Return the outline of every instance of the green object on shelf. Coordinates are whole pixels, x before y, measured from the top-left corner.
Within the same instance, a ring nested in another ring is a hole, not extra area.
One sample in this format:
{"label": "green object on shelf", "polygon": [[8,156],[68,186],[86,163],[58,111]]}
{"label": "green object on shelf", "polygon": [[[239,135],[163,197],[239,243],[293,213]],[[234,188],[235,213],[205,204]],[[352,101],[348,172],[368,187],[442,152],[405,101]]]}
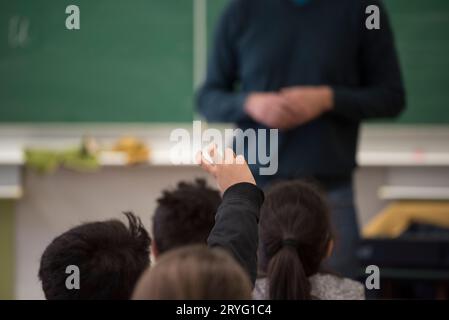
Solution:
{"label": "green object on shelf", "polygon": [[14,200],[0,200],[0,300],[9,300],[14,299],[14,267],[15,263],[14,248]]}
{"label": "green object on shelf", "polygon": [[99,166],[97,158],[93,155],[84,152],[82,148],[74,149],[59,151],[60,150],[30,149],[26,150],[26,166],[42,174],[54,172],[57,168],[63,167],[72,170],[86,172],[95,171]]}
{"label": "green object on shelf", "polygon": [[50,173],[56,170],[59,165],[60,160],[59,159],[58,154],[53,151],[43,150],[26,150],[26,166],[35,170],[41,173]]}
{"label": "green object on shelf", "polygon": [[78,171],[94,171],[98,169],[99,165],[96,157],[95,156],[83,153],[81,150],[70,150],[62,153],[61,156],[62,161],[62,165],[66,168]]}

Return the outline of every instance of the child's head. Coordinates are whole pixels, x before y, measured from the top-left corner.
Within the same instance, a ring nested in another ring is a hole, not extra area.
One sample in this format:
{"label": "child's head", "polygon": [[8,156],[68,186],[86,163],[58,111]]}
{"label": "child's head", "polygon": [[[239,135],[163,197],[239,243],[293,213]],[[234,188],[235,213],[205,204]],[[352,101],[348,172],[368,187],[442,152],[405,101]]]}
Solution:
{"label": "child's head", "polygon": [[193,246],[187,246],[173,250],[161,256],[156,265],[148,270],[139,281],[133,295],[133,299],[142,300],[164,299],[169,300],[187,299],[199,300],[212,299],[216,300],[241,299],[251,299],[251,284],[249,278],[242,268],[228,253],[221,249],[211,249],[203,245],[195,245]]}
{"label": "child's head", "polygon": [[281,182],[274,186],[267,192],[265,201],[261,209],[260,228],[260,238],[261,246],[260,250],[261,268],[266,271],[269,284],[268,290],[270,299],[311,299],[308,277],[318,272],[322,261],[328,254],[332,245],[331,225],[328,208],[325,200],[315,187],[300,181]]}
{"label": "child's head", "polygon": [[[130,213],[125,213],[128,220],[128,227],[119,220],[112,220],[101,222],[86,223],[71,229],[54,239],[45,250],[42,256],[40,264],[39,275],[46,298],[51,300],[56,299],[129,299],[136,283],[141,274],[150,265],[149,252],[151,240],[140,220]],[[79,289],[73,289],[69,290],[66,286],[66,280],[71,275],[66,273],[66,268],[71,265],[77,266],[79,270]]]}
{"label": "child's head", "polygon": [[205,181],[199,179],[192,183],[180,182],[175,190],[166,190],[158,200],[158,205],[153,218],[153,254],[157,256],[169,250],[182,246],[192,244],[205,244],[210,232],[214,225],[215,215],[221,202],[221,197],[219,192],[207,186]]}

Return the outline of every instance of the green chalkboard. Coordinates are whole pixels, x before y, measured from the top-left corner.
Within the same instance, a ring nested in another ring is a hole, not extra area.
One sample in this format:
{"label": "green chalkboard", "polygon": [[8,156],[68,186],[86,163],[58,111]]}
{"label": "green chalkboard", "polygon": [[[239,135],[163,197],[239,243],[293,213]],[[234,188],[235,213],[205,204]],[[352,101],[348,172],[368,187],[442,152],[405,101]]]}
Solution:
{"label": "green chalkboard", "polygon": [[[407,124],[449,124],[449,0],[383,0],[386,6],[393,25],[397,47],[401,62],[407,92],[408,108],[398,119],[392,121]],[[208,19],[209,29],[213,29],[213,24],[217,17],[217,14],[229,0],[209,0]],[[212,33],[208,41],[212,41]]]}
{"label": "green chalkboard", "polygon": [[[193,116],[193,44],[193,2],[189,0],[69,0],[9,0],[0,2],[0,122],[160,122],[191,121]],[[76,4],[80,10],[80,30],[70,30],[66,28],[66,6]]]}
{"label": "green chalkboard", "polygon": [[401,123],[420,123],[449,124],[449,0],[385,0],[392,22],[394,29],[407,91],[408,108],[397,121]]}

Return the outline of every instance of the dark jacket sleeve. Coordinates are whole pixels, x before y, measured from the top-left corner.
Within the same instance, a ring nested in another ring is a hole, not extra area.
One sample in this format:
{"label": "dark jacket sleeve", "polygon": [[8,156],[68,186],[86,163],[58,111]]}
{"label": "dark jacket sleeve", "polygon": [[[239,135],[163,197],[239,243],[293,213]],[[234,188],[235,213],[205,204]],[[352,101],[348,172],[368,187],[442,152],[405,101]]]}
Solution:
{"label": "dark jacket sleeve", "polygon": [[[358,20],[360,41],[359,56],[360,86],[356,87],[334,87],[334,112],[354,120],[359,121],[365,119],[381,117],[393,117],[398,115],[405,107],[405,95],[399,63],[394,42],[394,38],[387,13],[381,1],[373,0],[368,1],[360,1],[361,6]],[[367,5],[375,5],[379,7],[380,11],[380,29],[376,29],[368,30],[365,22],[369,15],[365,12]]]}
{"label": "dark jacket sleeve", "polygon": [[237,122],[247,117],[244,111],[244,104],[246,100],[247,94],[235,91],[235,87],[238,81],[238,61],[236,51],[236,45],[239,22],[241,15],[241,1],[237,0],[232,0],[229,4],[222,15],[215,31],[215,35],[213,45],[209,56],[207,72],[205,82],[198,92],[196,98],[196,104],[199,111],[208,121],[215,122]]}
{"label": "dark jacket sleeve", "polygon": [[221,247],[231,252],[236,259],[244,268],[248,273],[254,286],[257,273],[257,258],[258,236],[258,224],[261,206],[263,202],[264,198],[263,192],[255,185],[248,183],[239,183],[228,188],[224,193],[222,203],[218,209],[215,220],[215,224],[210,234],[207,242],[210,247]]}

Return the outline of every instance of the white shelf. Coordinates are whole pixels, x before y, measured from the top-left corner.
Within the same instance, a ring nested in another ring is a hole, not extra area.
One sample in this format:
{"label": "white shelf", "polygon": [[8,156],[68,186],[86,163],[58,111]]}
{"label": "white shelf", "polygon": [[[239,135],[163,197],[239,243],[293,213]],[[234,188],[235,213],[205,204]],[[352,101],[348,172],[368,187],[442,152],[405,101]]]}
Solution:
{"label": "white shelf", "polygon": [[357,162],[359,166],[449,166],[449,152],[428,152],[419,150],[417,151],[411,151],[407,152],[399,151],[362,151],[357,154]]}
{"label": "white shelf", "polygon": [[0,145],[0,165],[20,165],[24,164],[24,153],[22,148],[17,146],[13,147],[3,147],[3,149]]}
{"label": "white shelf", "polygon": [[384,186],[379,189],[378,193],[380,198],[384,200],[449,200],[449,187],[425,187],[403,186]]}
{"label": "white shelf", "polygon": [[0,185],[0,199],[18,199],[22,197],[23,192],[21,187],[19,186],[4,186]]}
{"label": "white shelf", "polygon": [[[129,124],[112,125],[104,124],[77,124],[63,125],[59,124],[51,125],[0,125],[0,165],[24,165],[24,147],[51,148],[69,148],[78,145],[85,134],[95,137],[103,145],[112,145],[119,137],[127,135],[135,136],[148,144],[151,150],[151,159],[147,164],[159,166],[168,166],[173,165],[170,160],[168,146],[170,133],[176,128],[192,129],[191,124],[181,124],[151,125],[137,124],[133,125]],[[421,126],[363,125],[361,131],[358,151],[356,157],[358,166],[449,166],[449,126]],[[104,166],[121,166],[126,164],[126,157],[122,154],[111,152],[106,152],[100,155],[99,163]],[[203,128],[212,127],[222,130],[233,126],[222,124],[204,124]],[[189,161],[183,161],[184,165],[194,165]]]}

